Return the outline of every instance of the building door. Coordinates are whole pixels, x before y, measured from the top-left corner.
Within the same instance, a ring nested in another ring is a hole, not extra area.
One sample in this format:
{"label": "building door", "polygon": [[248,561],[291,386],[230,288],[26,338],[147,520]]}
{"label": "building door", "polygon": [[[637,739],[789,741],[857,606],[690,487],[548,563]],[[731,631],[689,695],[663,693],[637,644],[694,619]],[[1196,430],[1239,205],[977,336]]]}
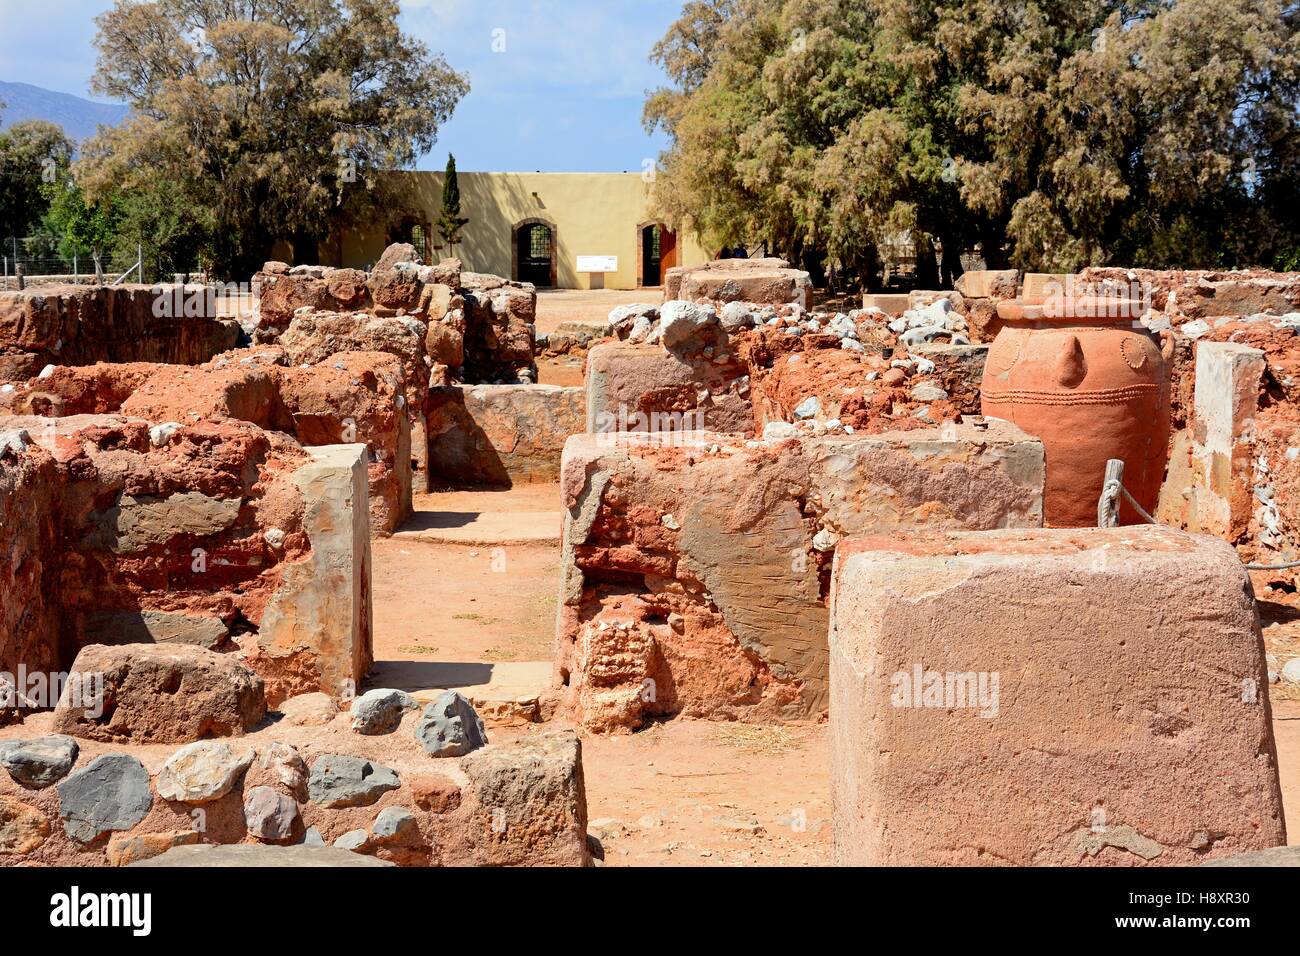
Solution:
{"label": "building door", "polygon": [[532,223],[520,227],[517,236],[518,281],[530,282],[539,287],[550,287],[553,283],[553,260],[555,253],[552,230],[544,224]]}
{"label": "building door", "polygon": [[648,287],[656,287],[661,285],[661,228],[657,225],[652,225],[642,229],[642,262],[643,266],[642,285]]}
{"label": "building door", "polygon": [[664,273],[669,269],[677,265],[676,237],[674,233],[661,224],[653,223],[639,227],[638,231],[640,275],[638,277],[639,285],[645,287],[662,286]]}

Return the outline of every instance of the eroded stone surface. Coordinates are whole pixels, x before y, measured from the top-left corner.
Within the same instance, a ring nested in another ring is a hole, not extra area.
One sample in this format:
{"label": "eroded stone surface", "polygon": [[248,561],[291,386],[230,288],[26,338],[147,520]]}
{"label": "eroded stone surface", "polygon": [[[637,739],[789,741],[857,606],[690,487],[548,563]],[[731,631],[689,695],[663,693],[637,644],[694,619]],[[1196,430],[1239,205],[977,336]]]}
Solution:
{"label": "eroded stone surface", "polygon": [[399,777],[394,771],[384,766],[359,757],[335,754],[321,756],[312,764],[309,785],[310,800],[326,808],[334,808],[372,805],[387,791],[397,789],[400,785]]}
{"label": "eroded stone surface", "polygon": [[427,753],[436,757],[460,757],[486,745],[488,741],[484,725],[471,704],[461,694],[448,690],[436,700],[425,707],[415,728],[415,735]]}
{"label": "eroded stone surface", "polygon": [[1262,645],[1250,586],[1237,554],[1223,541],[1162,528],[1142,527],[1104,530],[1032,530],[901,534],[851,539],[838,547],[832,591],[831,667],[832,784],[837,862],[870,865],[1180,865],[1278,844],[1285,840]]}
{"label": "eroded stone surface", "polygon": [[54,711],[54,729],[73,736],[101,741],[184,742],[211,736],[239,735],[258,724],[265,715],[266,705],[262,680],[236,658],[187,645],[93,645],[80,651],[70,673],[68,686]]}
{"label": "eroded stone surface", "polygon": [[90,844],[108,832],[130,830],[145,817],[153,803],[149,773],[137,758],[123,754],[104,754],[57,784],[63,828],[68,836],[83,844]]}
{"label": "eroded stone surface", "polygon": [[195,804],[204,804],[223,797],[233,789],[242,774],[254,760],[254,751],[248,747],[235,747],[223,742],[200,741],[183,747],[170,757],[159,772],[156,782],[157,794],[164,799]]}

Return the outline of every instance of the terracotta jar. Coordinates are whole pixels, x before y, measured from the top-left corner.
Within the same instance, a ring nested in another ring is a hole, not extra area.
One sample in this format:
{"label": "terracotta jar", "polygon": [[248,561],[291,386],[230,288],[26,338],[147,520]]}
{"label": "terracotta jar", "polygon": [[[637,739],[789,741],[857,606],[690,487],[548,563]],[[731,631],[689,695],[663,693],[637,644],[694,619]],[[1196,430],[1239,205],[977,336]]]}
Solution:
{"label": "terracotta jar", "polygon": [[[1018,300],[1000,302],[997,313],[1005,323],[989,350],[981,388],[983,414],[1008,420],[1042,441],[1046,456],[1045,521],[1051,527],[1094,527],[1108,458],[1124,460],[1123,485],[1148,512],[1153,511],[1165,470],[1169,429],[1169,362],[1172,352],[1172,337],[1160,342],[1134,319],[1140,310],[1135,302],[1081,298],[1045,305],[1028,305]],[[1127,501],[1121,501],[1120,523],[1131,524],[1142,520]]]}

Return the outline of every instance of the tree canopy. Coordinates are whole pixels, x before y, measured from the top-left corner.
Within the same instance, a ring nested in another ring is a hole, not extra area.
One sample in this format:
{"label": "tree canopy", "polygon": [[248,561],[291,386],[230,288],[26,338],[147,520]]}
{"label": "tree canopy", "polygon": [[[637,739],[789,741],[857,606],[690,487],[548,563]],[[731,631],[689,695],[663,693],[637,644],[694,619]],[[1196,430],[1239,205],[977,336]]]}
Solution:
{"label": "tree canopy", "polygon": [[[409,166],[433,145],[438,130],[468,89],[468,79],[399,28],[397,0],[121,0],[98,18],[96,92],[126,102],[133,111],[126,122],[87,141],[75,173],[90,203],[120,191],[139,196],[162,196],[198,239],[204,266],[224,277],[246,277],[260,265],[276,240],[290,241],[303,259],[315,257],[315,246],[335,225],[388,205],[382,171]],[[140,217],[157,219],[165,210],[140,210]]]}
{"label": "tree canopy", "polygon": [[21,238],[29,236],[46,211],[48,200],[42,189],[65,171],[71,159],[73,145],[57,125],[37,120],[17,122],[7,130],[0,132],[0,239],[12,237]]}
{"label": "tree canopy", "polygon": [[645,122],[671,136],[655,189],[660,215],[693,228],[708,247],[766,242],[771,249],[813,267],[829,257],[870,283],[879,248],[909,231],[919,251],[918,279],[933,242],[942,243],[945,278],[959,273],[958,253],[978,246],[989,265],[1060,271],[1109,262],[1153,266],[1221,266],[1284,263],[1300,249],[1299,9],[1285,0],[960,0],[693,0],[652,52],[672,84],[647,96]]}

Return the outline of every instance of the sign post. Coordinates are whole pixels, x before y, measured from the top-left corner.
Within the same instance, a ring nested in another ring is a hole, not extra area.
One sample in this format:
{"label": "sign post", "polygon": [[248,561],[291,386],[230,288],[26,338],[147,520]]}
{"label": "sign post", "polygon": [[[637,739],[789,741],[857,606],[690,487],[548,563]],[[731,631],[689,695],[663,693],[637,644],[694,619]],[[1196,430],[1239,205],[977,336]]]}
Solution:
{"label": "sign post", "polygon": [[600,289],[604,288],[606,274],[618,272],[618,256],[604,255],[578,255],[577,260],[576,272],[587,273],[589,278],[588,289]]}

